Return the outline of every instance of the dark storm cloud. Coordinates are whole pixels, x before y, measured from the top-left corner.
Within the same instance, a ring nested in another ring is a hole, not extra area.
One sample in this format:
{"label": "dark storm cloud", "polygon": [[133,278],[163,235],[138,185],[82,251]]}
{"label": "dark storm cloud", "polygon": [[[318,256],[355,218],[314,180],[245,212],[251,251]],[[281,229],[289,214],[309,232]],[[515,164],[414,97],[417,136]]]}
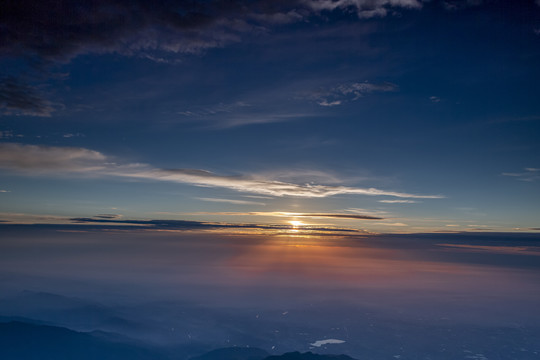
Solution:
{"label": "dark storm cloud", "polygon": [[0,114],[5,115],[16,115],[49,116],[53,110],[53,108],[50,103],[44,97],[39,90],[32,86],[25,83],[21,80],[14,77],[5,77],[0,79]]}
{"label": "dark storm cloud", "polygon": [[239,40],[240,34],[257,31],[265,31],[266,26],[300,21],[311,15],[330,10],[356,11],[359,17],[385,16],[388,9],[419,8],[423,5],[419,0],[359,0],[353,1],[301,0],[279,1],[262,0],[256,1],[239,0],[233,1],[215,0],[211,1],[131,0],[86,0],[76,1],[64,0],[54,1],[8,0],[3,2],[0,17],[0,53],[14,56],[31,55],[50,60],[66,60],[79,54],[93,52],[101,53],[112,52],[127,54],[143,53],[148,56],[148,51],[157,50],[176,53],[196,53],[208,48],[218,47]]}
{"label": "dark storm cloud", "polygon": [[213,44],[218,46],[219,38],[204,38],[203,31],[234,13],[242,13],[241,4],[233,2],[206,2],[188,1],[176,2],[163,0],[159,1],[125,1],[121,0],[101,1],[97,0],[75,1],[64,0],[58,1],[38,1],[23,0],[5,2],[0,20],[4,30],[0,38],[2,53],[12,55],[37,55],[46,59],[67,59],[80,53],[93,52],[111,52],[130,53],[136,49],[164,47],[174,51],[174,46],[170,37],[164,37],[161,43],[157,43],[157,31],[162,35],[184,35],[176,41],[184,43],[184,48],[176,50],[188,52]]}

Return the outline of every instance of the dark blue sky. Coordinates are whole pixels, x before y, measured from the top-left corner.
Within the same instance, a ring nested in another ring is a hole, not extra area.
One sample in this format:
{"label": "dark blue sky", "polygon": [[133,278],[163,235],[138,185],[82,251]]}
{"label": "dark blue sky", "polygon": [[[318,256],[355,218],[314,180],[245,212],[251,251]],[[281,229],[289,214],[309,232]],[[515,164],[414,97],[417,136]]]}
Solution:
{"label": "dark blue sky", "polygon": [[[154,2],[116,1],[5,2],[0,17],[0,208],[2,220],[17,222],[64,222],[71,217],[89,217],[99,214],[116,214],[128,219],[179,219],[239,223],[320,224],[378,232],[403,232],[463,230],[528,231],[539,227],[540,182],[540,4],[536,1],[485,1],[355,0]],[[377,220],[305,215],[374,215]]]}

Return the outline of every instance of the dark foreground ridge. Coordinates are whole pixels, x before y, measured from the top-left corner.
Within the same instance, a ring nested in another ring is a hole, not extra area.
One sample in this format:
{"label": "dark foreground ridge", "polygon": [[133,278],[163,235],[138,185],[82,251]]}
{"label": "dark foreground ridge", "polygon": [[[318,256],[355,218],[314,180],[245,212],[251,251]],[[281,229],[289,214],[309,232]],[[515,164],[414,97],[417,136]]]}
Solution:
{"label": "dark foreground ridge", "polygon": [[[182,356],[164,352],[159,349],[150,347],[134,342],[125,342],[114,334],[105,332],[78,332],[62,327],[38,324],[19,321],[11,321],[7,322],[0,322],[0,359],[5,360],[145,360],[185,360]],[[214,350],[198,356],[189,358],[192,360],[354,360],[347,355],[320,355],[309,352],[305,353],[293,352],[277,356],[270,356],[266,351],[256,348],[233,347]]]}
{"label": "dark foreground ridge", "polygon": [[228,347],[214,350],[199,356],[193,357],[189,360],[261,360],[267,358],[270,354],[263,350],[258,348],[244,347]]}
{"label": "dark foreground ridge", "polygon": [[323,355],[315,354],[311,352],[302,353],[298,352],[292,352],[277,356],[270,356],[263,360],[355,360],[347,355]]}
{"label": "dark foreground ridge", "polygon": [[166,360],[164,356],[158,352],[133,344],[128,344],[104,339],[91,333],[76,332],[62,327],[24,323],[16,321],[5,323],[0,323],[0,359],[9,360],[53,360],[73,359],[82,360],[118,360],[122,359],[137,360]]}

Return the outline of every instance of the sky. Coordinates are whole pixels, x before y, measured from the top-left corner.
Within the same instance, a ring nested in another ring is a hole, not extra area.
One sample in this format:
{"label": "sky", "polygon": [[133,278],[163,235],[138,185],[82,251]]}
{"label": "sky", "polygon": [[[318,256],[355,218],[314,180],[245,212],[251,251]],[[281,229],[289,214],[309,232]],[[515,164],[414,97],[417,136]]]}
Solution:
{"label": "sky", "polygon": [[18,1],[3,2],[0,20],[0,220],[8,224],[53,224],[173,227],[193,226],[234,230],[372,234],[377,233],[474,232],[537,232],[540,228],[540,66],[540,2],[483,0],[445,1],[399,0],[187,1]]}

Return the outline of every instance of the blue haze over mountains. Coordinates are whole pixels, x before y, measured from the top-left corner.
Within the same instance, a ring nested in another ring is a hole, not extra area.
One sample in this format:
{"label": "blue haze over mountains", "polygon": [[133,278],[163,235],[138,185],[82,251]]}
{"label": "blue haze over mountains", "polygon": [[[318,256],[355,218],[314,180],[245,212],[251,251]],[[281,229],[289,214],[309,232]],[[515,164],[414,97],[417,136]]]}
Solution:
{"label": "blue haze over mountains", "polygon": [[[539,288],[538,238],[532,234],[429,234],[335,238],[289,238],[254,235],[218,235],[178,233],[142,233],[99,227],[79,234],[63,226],[14,228],[4,226],[1,259],[3,287],[0,304],[4,359],[32,359],[47,348],[51,355],[64,353],[67,358],[89,346],[112,358],[155,359],[220,359],[245,359],[294,352],[283,359],[312,359],[299,354],[344,354],[356,359],[538,359],[540,344],[540,315],[537,310]],[[311,268],[314,240],[332,262]],[[316,341],[329,339],[344,341],[315,346]],[[276,250],[279,255],[275,264],[267,260]],[[334,262],[331,256],[334,252],[341,262]],[[293,257],[283,252],[289,247]],[[16,337],[21,345],[13,346]]]}

